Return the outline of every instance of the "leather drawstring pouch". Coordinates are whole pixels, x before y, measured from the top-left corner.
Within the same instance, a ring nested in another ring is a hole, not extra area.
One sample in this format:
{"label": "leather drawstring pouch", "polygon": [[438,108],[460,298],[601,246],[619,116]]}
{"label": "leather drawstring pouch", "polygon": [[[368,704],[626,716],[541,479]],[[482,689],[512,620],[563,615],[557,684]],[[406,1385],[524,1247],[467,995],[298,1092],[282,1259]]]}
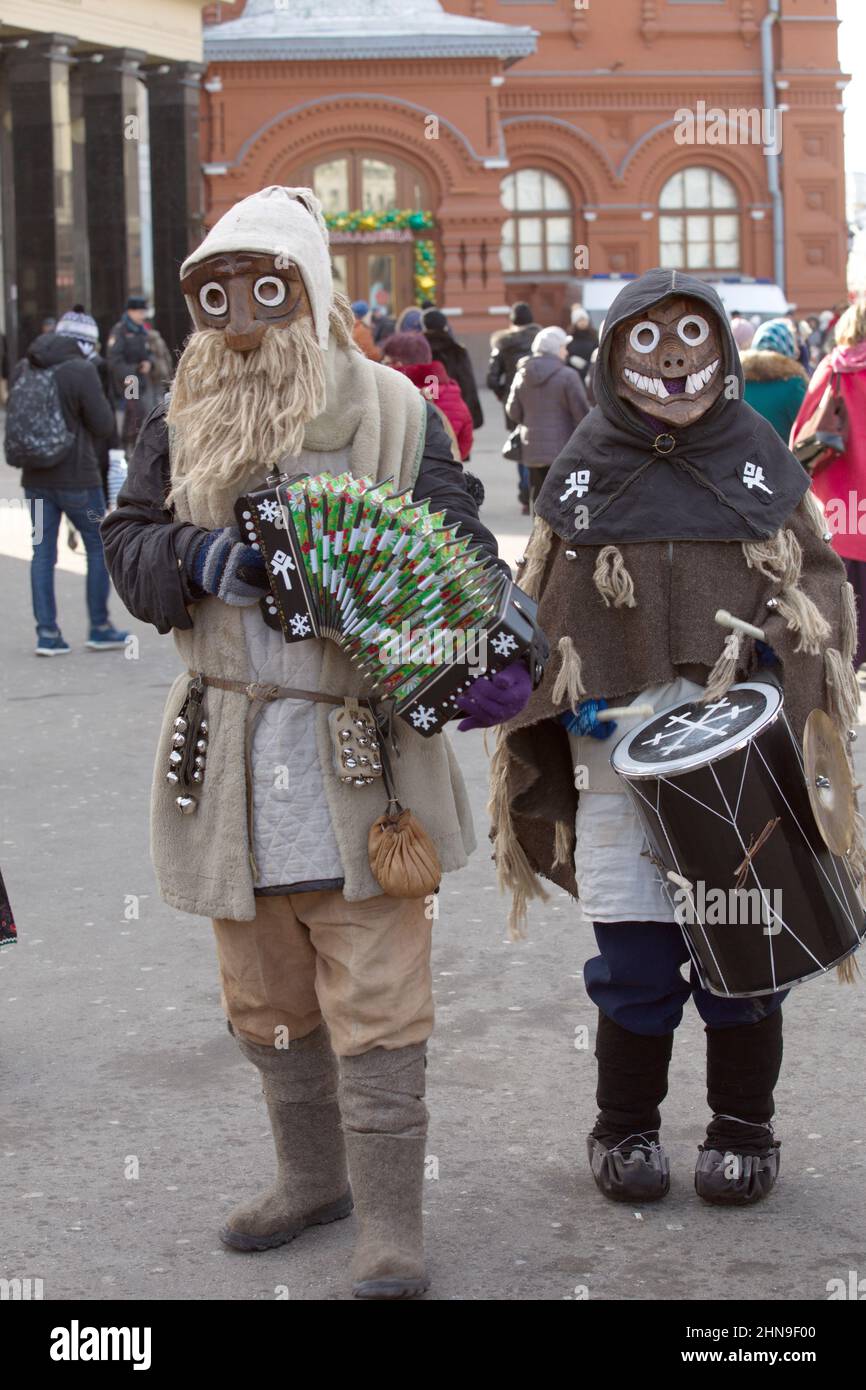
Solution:
{"label": "leather drawstring pouch", "polygon": [[388,800],[386,812],[373,823],[368,834],[368,854],[372,873],[385,895],[398,898],[415,899],[427,897],[436,891],[442,878],[441,865],[433,842],[414,813],[401,805],[395,794],[384,734],[380,740],[382,769]]}

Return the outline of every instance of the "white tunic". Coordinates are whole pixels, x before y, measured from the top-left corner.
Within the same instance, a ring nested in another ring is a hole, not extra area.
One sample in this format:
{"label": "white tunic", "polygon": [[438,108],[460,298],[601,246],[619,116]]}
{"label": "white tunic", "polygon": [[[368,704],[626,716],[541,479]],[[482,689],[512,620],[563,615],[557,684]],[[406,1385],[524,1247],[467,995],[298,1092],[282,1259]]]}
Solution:
{"label": "white tunic", "polygon": [[[258,873],[256,889],[343,880],[344,871],[330,817],[316,740],[315,703],[282,698],[265,705],[257,720],[252,744],[254,852]],[[309,639],[288,645],[281,634],[265,624],[258,603],[242,610],[251,680],[318,691],[325,639]],[[302,451],[290,471],[339,474],[349,468],[349,449],[331,453]]]}
{"label": "white tunic", "polygon": [[[618,740],[640,721],[621,721],[614,737],[603,740],[569,734],[574,769],[582,768],[576,824],[576,875],[580,904],[587,919],[605,923],[624,921],[674,922],[673,911],[664,895],[658,869],[650,861],[644,832],[619,777],[610,765],[610,756]],[[656,710],[697,697],[704,688],[683,677],[671,682],[649,688],[636,696],[632,704],[652,704]]]}

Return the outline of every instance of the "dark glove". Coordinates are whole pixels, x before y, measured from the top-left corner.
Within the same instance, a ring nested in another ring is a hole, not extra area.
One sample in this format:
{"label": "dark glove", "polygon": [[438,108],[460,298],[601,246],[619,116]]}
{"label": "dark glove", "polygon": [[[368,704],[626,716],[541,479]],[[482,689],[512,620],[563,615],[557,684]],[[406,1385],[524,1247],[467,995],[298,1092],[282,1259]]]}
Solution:
{"label": "dark glove", "polygon": [[456,702],[459,708],[469,716],[459,723],[458,732],[492,727],[513,717],[524,708],[532,692],[532,681],[524,663],[517,661],[490,677],[486,676],[477,678],[467,691],[458,696]]}
{"label": "dark glove", "polygon": [[196,547],[191,558],[191,574],[194,584],[205,593],[214,595],[231,606],[247,606],[257,602],[268,588],[268,580],[264,560],[261,553],[242,541],[238,529],[226,527],[208,533]]}
{"label": "dark glove", "polygon": [[566,711],[559,717],[570,733],[581,736],[587,736],[601,740],[607,739],[615,732],[617,725],[615,721],[599,722],[597,718],[598,712],[608,708],[608,702],[604,699],[597,700],[587,699],[579,704],[576,711]]}

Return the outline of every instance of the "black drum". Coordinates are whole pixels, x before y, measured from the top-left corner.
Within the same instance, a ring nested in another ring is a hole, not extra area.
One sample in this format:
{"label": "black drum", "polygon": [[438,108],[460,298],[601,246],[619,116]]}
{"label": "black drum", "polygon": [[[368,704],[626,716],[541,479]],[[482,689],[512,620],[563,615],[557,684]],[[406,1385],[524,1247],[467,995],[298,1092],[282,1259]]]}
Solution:
{"label": "black drum", "polygon": [[655,714],[623,738],[612,751],[611,764],[623,781],[646,832],[664,886],[705,989],[729,997],[767,994],[795,985],[829,970],[858,948],[866,930],[863,905],[846,859],[832,853],[821,837],[809,801],[801,748],[786,719],[781,690],[774,684],[755,681],[732,686],[724,696],[709,703],[683,702]]}

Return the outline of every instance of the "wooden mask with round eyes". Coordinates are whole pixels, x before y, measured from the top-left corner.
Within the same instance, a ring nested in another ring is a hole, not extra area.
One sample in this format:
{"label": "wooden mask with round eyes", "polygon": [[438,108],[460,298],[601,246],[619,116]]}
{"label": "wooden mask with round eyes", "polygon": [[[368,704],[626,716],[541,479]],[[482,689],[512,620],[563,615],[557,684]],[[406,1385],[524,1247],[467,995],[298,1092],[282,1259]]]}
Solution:
{"label": "wooden mask with round eyes", "polygon": [[228,347],[236,351],[248,352],[257,348],[269,327],[284,328],[303,317],[311,317],[310,303],[298,267],[292,262],[284,263],[284,258],[249,252],[216,254],[192,266],[180,283],[196,328],[223,330]]}
{"label": "wooden mask with round eyes", "polygon": [[631,404],[670,426],[687,426],[701,418],[722,392],[724,381],[721,330],[714,313],[703,302],[687,297],[664,300],[615,327],[610,359],[616,393]]}

